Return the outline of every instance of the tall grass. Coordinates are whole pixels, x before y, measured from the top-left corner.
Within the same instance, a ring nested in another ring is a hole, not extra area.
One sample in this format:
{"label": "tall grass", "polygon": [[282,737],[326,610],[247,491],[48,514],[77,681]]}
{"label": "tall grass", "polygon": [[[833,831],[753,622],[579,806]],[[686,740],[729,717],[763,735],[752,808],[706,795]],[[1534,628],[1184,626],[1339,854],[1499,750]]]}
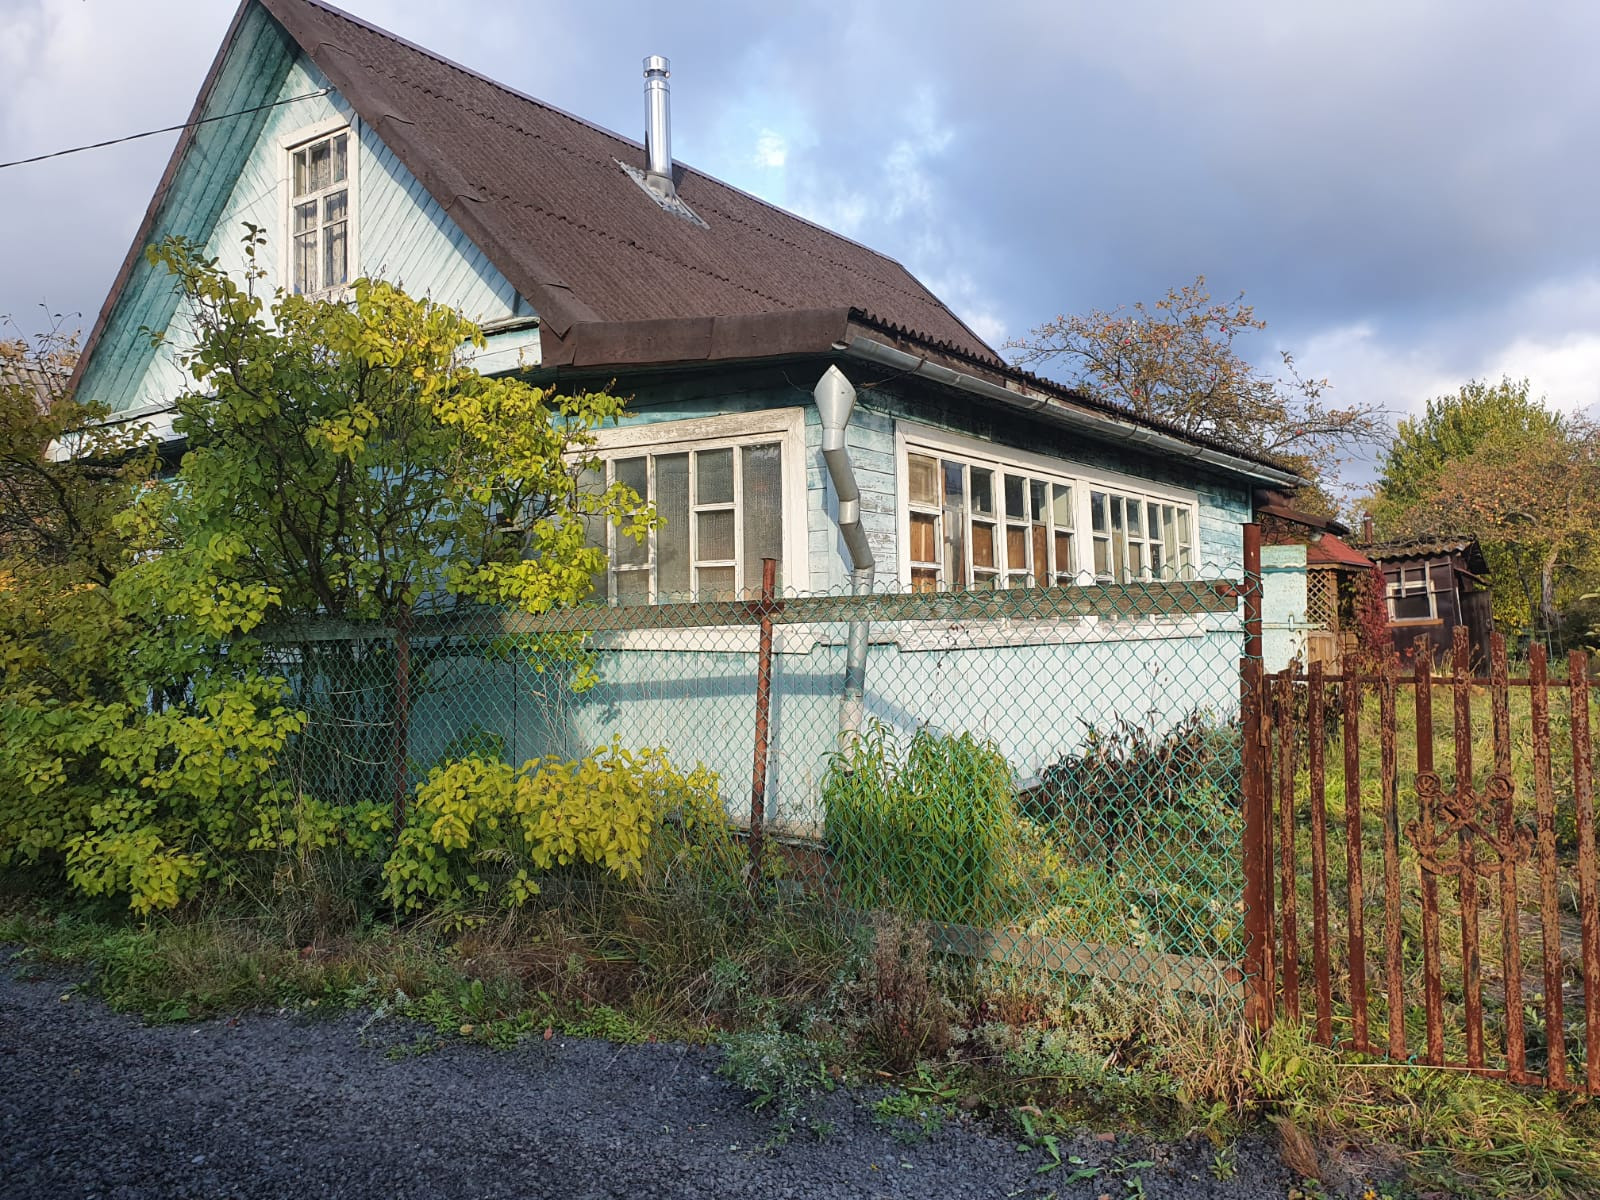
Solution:
{"label": "tall grass", "polygon": [[1001,918],[1000,884],[1014,813],[1013,772],[998,748],[967,733],[952,735],[920,729],[903,752],[890,730],[876,723],[834,758],[823,788],[825,834],[842,900],[861,909],[887,909],[940,921],[985,924]]}

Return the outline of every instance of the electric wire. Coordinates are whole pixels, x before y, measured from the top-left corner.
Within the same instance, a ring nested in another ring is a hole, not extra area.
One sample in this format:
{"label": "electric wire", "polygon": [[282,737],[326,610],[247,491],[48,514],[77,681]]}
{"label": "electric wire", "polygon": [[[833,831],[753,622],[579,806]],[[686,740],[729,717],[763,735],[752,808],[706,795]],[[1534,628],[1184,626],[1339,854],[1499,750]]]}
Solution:
{"label": "electric wire", "polygon": [[103,148],[162,134],[186,129],[213,122],[263,111],[273,108],[325,95],[332,91],[331,87],[240,110],[204,117],[191,121],[107,140],[6,162],[0,163],[0,169],[4,169],[38,162],[95,149]]}

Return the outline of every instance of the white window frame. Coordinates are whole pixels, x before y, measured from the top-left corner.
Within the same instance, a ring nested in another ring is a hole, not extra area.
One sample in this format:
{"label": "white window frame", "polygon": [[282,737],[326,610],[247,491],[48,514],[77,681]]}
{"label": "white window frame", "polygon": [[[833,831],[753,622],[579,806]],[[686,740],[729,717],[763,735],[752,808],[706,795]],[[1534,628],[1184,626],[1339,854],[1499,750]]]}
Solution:
{"label": "white window frame", "polygon": [[280,238],[279,279],[285,292],[293,295],[295,285],[293,215],[295,205],[293,159],[295,152],[311,144],[342,132],[349,134],[347,169],[346,247],[349,282],[303,294],[314,299],[344,299],[350,294],[353,281],[360,277],[360,173],[361,129],[359,120],[336,116],[288,132],[279,139],[279,160],[281,165],[279,234]]}
{"label": "white window frame", "polygon": [[[1385,567],[1385,593],[1389,619],[1392,624],[1420,624],[1438,620],[1438,610],[1436,594],[1432,586],[1432,564],[1425,561],[1416,565],[1396,564],[1393,568]],[[1416,595],[1420,592],[1428,597],[1428,616],[1401,617],[1396,614],[1396,600]],[[1407,572],[1419,572],[1421,576],[1420,588],[1406,583]],[[1390,583],[1387,572],[1392,569],[1398,573],[1398,582]]]}
{"label": "white window frame", "polygon": [[[810,590],[808,550],[803,409],[795,407],[713,417],[630,424],[598,430],[594,456],[605,460],[607,482],[612,481],[612,461],[644,453],[653,456],[778,442],[780,446],[783,505],[782,585],[785,592],[797,594]],[[736,556],[734,562],[736,586],[744,586],[737,552],[743,547],[743,519],[736,492],[734,508]],[[613,594],[616,570],[614,549],[621,532],[608,524],[607,541],[608,595]],[[651,603],[655,603],[656,534],[653,530],[646,540],[647,561],[651,567]]]}
{"label": "white window frame", "polygon": [[[996,556],[1000,587],[1010,586],[1009,577],[1017,572],[1006,560],[1004,530],[1005,520],[1003,472],[1009,471],[1054,484],[1064,484],[1072,487],[1074,579],[1077,583],[1109,582],[1094,575],[1090,491],[1108,492],[1163,504],[1188,507],[1190,563],[1187,573],[1170,578],[1202,578],[1204,565],[1200,559],[1199,521],[1200,507],[1197,493],[996,444],[908,422],[897,422],[895,435],[898,574],[901,587],[909,588],[912,580],[909,457],[913,453],[960,460],[969,468],[974,465],[995,471],[999,535]],[[966,570],[971,573],[971,536],[965,539]],[[938,583],[941,591],[949,587],[941,560]]]}

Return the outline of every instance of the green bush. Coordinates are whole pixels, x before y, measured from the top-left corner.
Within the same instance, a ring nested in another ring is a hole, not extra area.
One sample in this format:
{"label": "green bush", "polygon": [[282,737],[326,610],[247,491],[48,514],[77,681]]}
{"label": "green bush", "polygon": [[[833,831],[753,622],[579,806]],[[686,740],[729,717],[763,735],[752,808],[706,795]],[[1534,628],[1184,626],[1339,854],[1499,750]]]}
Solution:
{"label": "green bush", "polygon": [[865,909],[890,909],[934,920],[986,924],[1000,917],[1007,847],[1014,815],[1013,770],[994,744],[967,734],[940,734],[923,728],[913,736],[903,756],[889,729],[877,723],[834,757],[823,787],[825,834],[843,900]]}
{"label": "green bush", "polygon": [[498,759],[470,756],[435,768],[418,788],[406,825],[384,867],[385,895],[401,910],[519,907],[541,891],[540,878],[554,869],[587,866],[622,880],[651,879],[679,859],[731,870],[733,857],[729,824],[719,798],[716,775],[701,766],[686,774],[673,767],[663,750],[628,751],[615,743],[579,760],[535,759],[516,769]]}

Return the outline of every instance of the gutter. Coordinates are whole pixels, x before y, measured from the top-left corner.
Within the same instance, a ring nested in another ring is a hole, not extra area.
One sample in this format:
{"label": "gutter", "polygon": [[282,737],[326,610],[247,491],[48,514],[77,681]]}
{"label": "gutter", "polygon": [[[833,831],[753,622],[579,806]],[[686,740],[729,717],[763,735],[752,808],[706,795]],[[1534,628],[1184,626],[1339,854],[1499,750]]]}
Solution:
{"label": "gutter", "polygon": [[1037,415],[1056,424],[1142,446],[1162,455],[1181,457],[1280,486],[1300,488],[1309,482],[1289,472],[1277,470],[1235,455],[1205,447],[1110,416],[1084,411],[1047,397],[1022,393],[970,374],[954,370],[927,357],[916,355],[868,338],[856,336],[834,344],[833,349],[851,357],[911,374]]}

